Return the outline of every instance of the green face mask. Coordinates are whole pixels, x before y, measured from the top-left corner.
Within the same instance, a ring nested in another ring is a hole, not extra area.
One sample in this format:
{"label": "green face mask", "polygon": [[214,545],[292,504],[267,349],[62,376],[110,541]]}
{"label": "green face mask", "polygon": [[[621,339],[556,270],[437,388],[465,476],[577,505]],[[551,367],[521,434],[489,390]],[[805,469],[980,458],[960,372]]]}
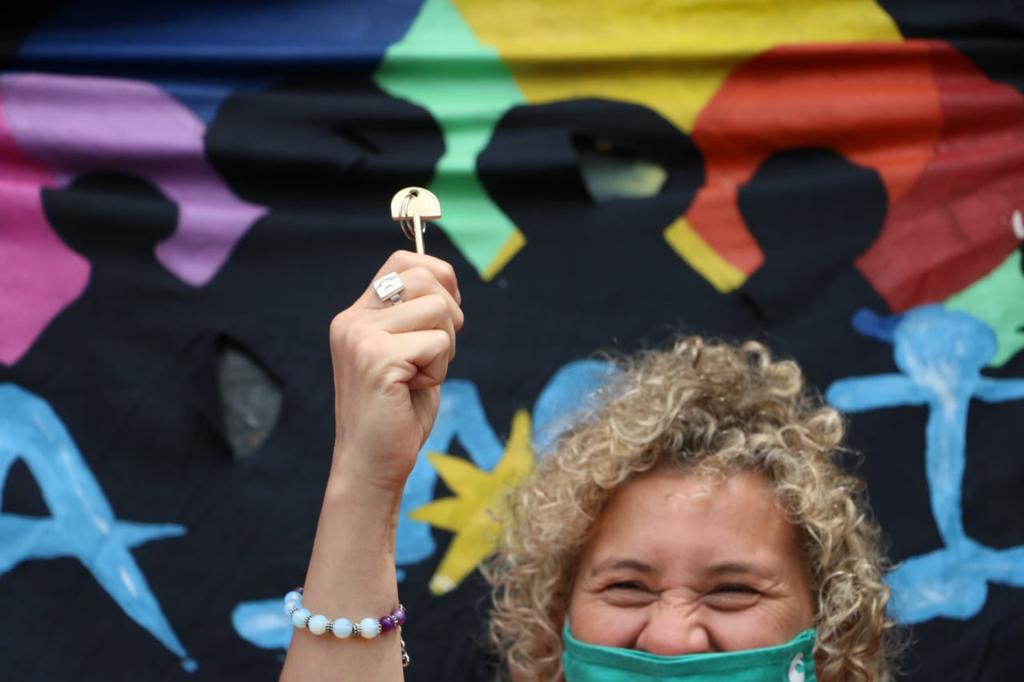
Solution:
{"label": "green face mask", "polygon": [[816,682],[813,661],[814,629],[805,630],[788,643],[771,647],[733,652],[692,654],[679,656],[661,656],[639,651],[583,643],[573,638],[567,624],[563,630],[563,664],[566,682],[640,682],[670,680],[692,682]]}

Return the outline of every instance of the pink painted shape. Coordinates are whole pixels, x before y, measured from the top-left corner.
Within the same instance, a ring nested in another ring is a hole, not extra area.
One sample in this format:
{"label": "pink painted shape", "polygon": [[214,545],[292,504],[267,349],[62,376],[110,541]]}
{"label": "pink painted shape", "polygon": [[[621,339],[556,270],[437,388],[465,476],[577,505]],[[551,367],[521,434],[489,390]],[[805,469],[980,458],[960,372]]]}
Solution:
{"label": "pink painted shape", "polygon": [[3,98],[0,96],[0,325],[0,362],[11,366],[23,356],[50,322],[68,305],[82,294],[89,280],[90,268],[88,261],[65,245],[47,222],[42,206],[41,189],[55,185],[54,179],[24,155],[16,145],[8,125]]}
{"label": "pink painted shape", "polygon": [[203,148],[204,124],[189,109],[157,87],[147,82],[119,79],[41,74],[9,74],[0,76],[0,95],[6,103],[11,130],[23,152],[53,173],[59,184],[66,184],[80,173],[103,170],[113,170],[145,177],[180,207],[176,232],[155,246],[156,257],[168,271],[192,286],[203,286],[215,276],[245,232],[267,209],[236,198],[207,160]]}

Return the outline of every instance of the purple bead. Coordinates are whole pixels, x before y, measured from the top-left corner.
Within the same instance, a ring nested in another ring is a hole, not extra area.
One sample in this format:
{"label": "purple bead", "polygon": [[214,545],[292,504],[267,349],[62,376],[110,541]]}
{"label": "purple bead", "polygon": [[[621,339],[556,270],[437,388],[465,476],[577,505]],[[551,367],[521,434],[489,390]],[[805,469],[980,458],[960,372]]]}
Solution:
{"label": "purple bead", "polygon": [[396,626],[394,619],[390,616],[386,616],[380,619],[381,632],[387,632],[394,629]]}
{"label": "purple bead", "polygon": [[398,625],[404,625],[406,621],[406,614],[405,610],[400,608],[396,608],[391,612],[390,616],[394,621]]}

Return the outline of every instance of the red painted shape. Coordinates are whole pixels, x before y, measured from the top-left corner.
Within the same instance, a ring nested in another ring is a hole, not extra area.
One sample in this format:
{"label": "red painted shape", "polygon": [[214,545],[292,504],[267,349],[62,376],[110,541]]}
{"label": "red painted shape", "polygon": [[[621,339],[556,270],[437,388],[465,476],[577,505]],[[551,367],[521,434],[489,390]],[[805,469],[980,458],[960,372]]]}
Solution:
{"label": "red painted shape", "polygon": [[1017,244],[1011,221],[1014,210],[1024,210],[1024,96],[1008,85],[996,84],[953,47],[940,41],[907,41],[902,43],[821,45],[777,48],[761,54],[736,69],[697,118],[693,138],[704,155],[708,177],[687,214],[688,222],[720,256],[748,275],[759,269],[764,257],[740,215],[736,194],[768,156],[780,150],[810,146],[834,149],[856,164],[876,170],[888,192],[890,208],[878,239],[855,263],[894,312],[945,299],[997,267]]}
{"label": "red painted shape", "polygon": [[49,323],[84,291],[89,277],[90,267],[88,261],[65,245],[47,222],[42,205],[41,190],[55,184],[52,177],[23,154],[14,141],[0,100],[0,318],[3,322],[3,329],[0,333],[0,363],[12,365],[24,355]]}
{"label": "red painted shape", "polygon": [[737,193],[767,157],[779,151],[800,147],[832,148],[857,164],[877,170],[891,200],[906,193],[931,157],[940,129],[940,107],[926,42],[885,43],[831,44],[780,47],[765,52],[737,67],[697,117],[692,137],[705,158],[706,180],[686,215],[689,223],[720,256],[748,275],[760,267],[764,255],[747,229],[738,208]]}
{"label": "red painted shape", "polygon": [[997,267],[1017,245],[1011,222],[1014,210],[1024,210],[1024,96],[1011,86],[993,82],[970,61],[949,44],[934,42],[929,44],[943,115],[941,134],[932,159],[910,191],[892,203],[884,229],[873,245],[857,261],[857,266],[896,313],[921,304],[942,301]]}

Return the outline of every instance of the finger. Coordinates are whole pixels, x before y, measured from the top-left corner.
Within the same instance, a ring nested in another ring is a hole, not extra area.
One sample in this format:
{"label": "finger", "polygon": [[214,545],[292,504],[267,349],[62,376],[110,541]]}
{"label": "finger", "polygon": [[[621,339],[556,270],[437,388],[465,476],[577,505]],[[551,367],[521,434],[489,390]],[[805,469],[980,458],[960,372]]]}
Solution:
{"label": "finger", "polygon": [[441,294],[428,294],[375,312],[376,317],[372,318],[377,320],[379,328],[392,334],[431,329],[443,329],[446,321],[451,321],[449,303]]}
{"label": "finger", "polygon": [[[458,289],[457,278],[453,267],[445,261],[431,256],[418,254],[408,251],[396,251],[387,260],[370,281],[374,281],[391,272],[401,273],[416,267],[423,267],[432,273],[434,277],[452,296],[457,302],[461,303],[461,296]],[[364,294],[364,298],[368,301],[375,301],[379,300],[371,285]]]}
{"label": "finger", "polygon": [[[397,313],[389,313],[389,318],[394,320],[393,324],[398,326],[394,329],[388,327],[388,331],[411,331],[416,329],[437,328],[448,330],[452,338],[452,355],[449,360],[454,359],[456,343],[455,333],[464,325],[464,315],[460,307],[448,290],[439,283],[431,270],[421,266],[417,266],[401,273],[400,277],[406,287],[401,293],[401,301],[397,304],[379,302],[367,305],[374,308],[390,310],[397,310],[423,298],[434,297],[444,302],[448,317],[447,321],[438,319],[435,315],[439,312],[427,306],[418,306],[407,314]],[[425,318],[421,317],[425,311],[430,314]],[[437,301],[432,301],[429,305],[435,305]]]}
{"label": "finger", "polygon": [[419,371],[408,383],[410,390],[416,390],[429,388],[441,385],[446,378],[449,365],[449,357],[450,351],[437,356],[434,360],[423,367],[421,367]]}
{"label": "finger", "polygon": [[452,316],[453,312],[459,316],[457,321],[461,322],[462,312],[444,289],[437,285],[437,291],[388,308],[377,313],[380,328],[392,334],[431,329],[439,329],[449,334],[451,349],[449,361],[455,356],[457,322]]}
{"label": "finger", "polygon": [[[448,307],[456,330],[462,329],[464,319],[463,313],[459,304],[447,289],[437,280],[432,271],[420,266],[402,272],[399,276],[407,286],[401,294],[402,301],[407,302],[418,297],[433,294],[441,295],[448,303]],[[394,304],[381,302],[381,306],[390,307]]]}
{"label": "finger", "polygon": [[394,356],[402,359],[394,365],[395,374],[388,379],[407,383],[410,389],[427,388],[440,385],[446,376],[450,351],[450,335],[440,329],[414,331],[391,335],[389,340]]}

